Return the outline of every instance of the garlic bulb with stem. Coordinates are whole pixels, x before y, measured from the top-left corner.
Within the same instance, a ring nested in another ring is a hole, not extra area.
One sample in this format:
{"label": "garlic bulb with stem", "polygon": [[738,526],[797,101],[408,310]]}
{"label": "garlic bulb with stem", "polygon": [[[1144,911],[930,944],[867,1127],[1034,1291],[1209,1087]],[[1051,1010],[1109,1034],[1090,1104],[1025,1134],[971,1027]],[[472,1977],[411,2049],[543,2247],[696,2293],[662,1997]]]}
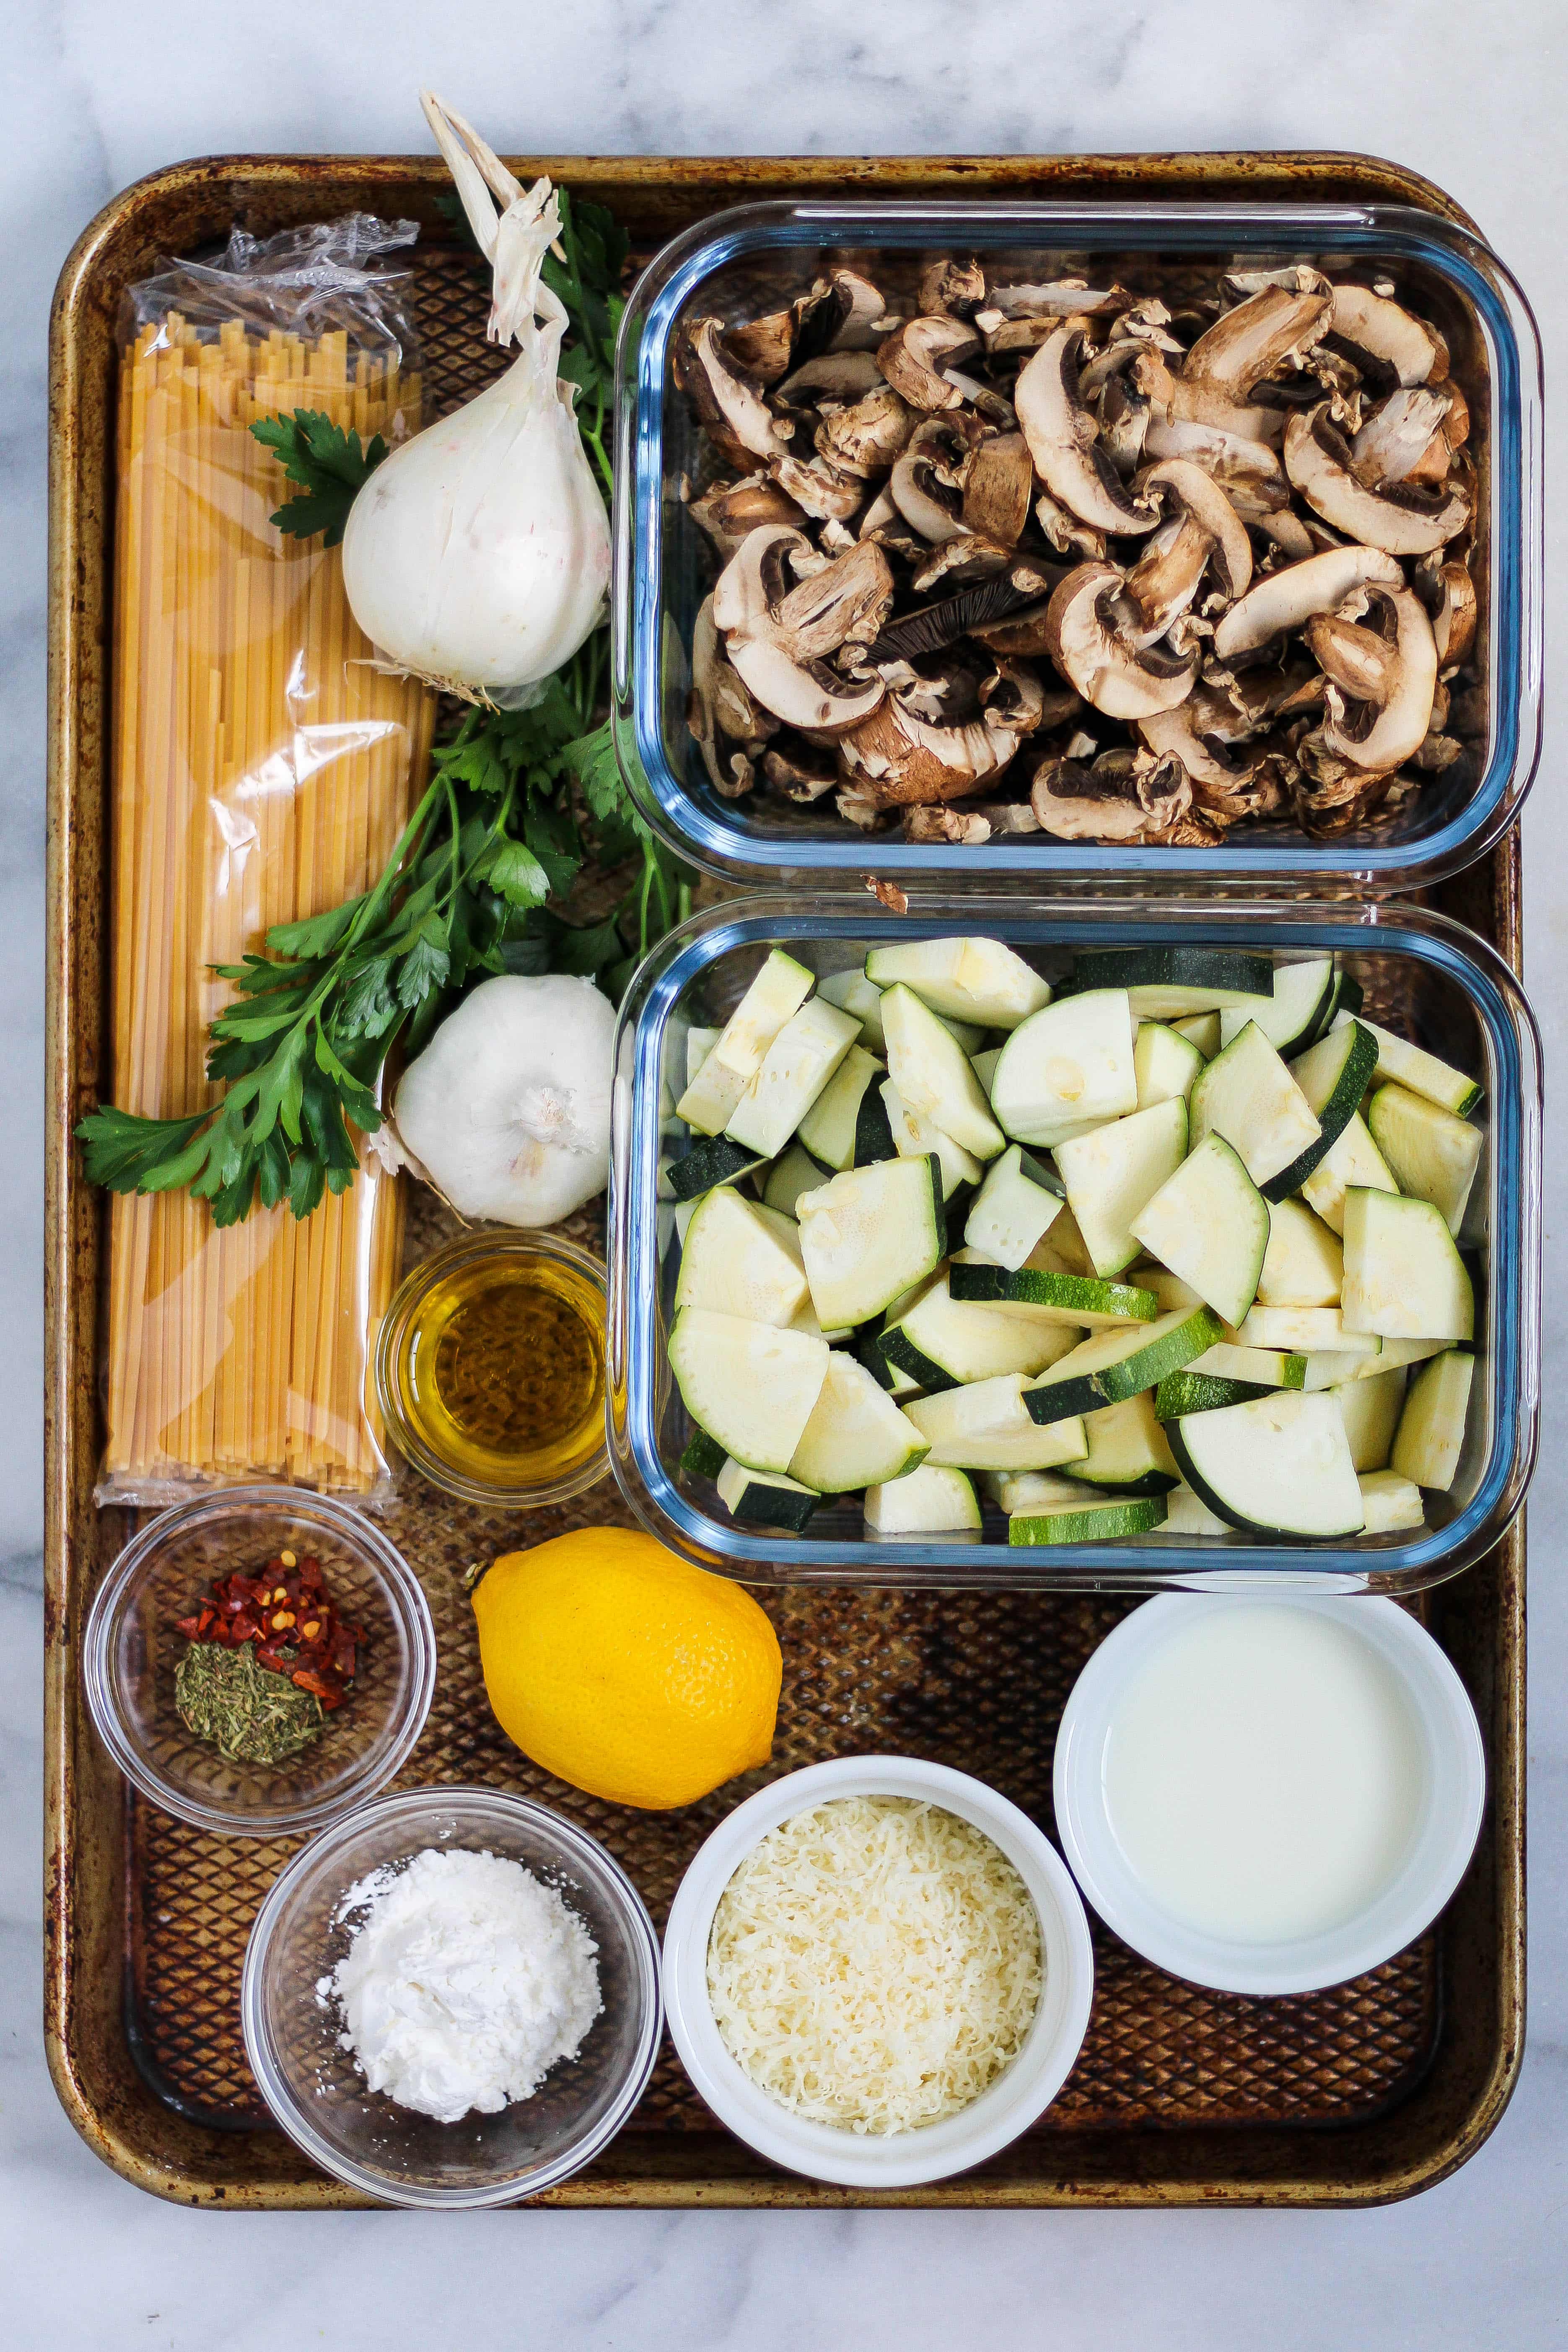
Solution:
{"label": "garlic bulb with stem", "polygon": [[557,378],[567,310],[542,277],[544,256],[562,233],[559,203],[546,177],[526,191],[469,125],[426,92],[421,100],[451,171],[471,227],[494,273],[489,339],[519,347],[514,363],[494,384],[390,453],[353,502],[342,545],[344,587],[356,621],[385,661],[464,698],[519,709],[575,653],[601,618],[608,583],[611,541],[605,508],[574,415],[574,389]]}

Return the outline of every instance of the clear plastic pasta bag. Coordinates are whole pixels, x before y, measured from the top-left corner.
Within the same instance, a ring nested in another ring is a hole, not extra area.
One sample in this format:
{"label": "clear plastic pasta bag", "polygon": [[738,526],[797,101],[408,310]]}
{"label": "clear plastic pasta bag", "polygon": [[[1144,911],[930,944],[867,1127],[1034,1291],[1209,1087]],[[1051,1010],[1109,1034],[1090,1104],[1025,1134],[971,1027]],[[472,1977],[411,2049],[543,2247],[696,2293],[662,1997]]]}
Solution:
{"label": "clear plastic pasta bag", "polygon": [[[237,231],[218,263],[173,262],[126,297],[119,388],[112,727],[112,1099],[131,1112],[175,1118],[218,1099],[205,1075],[206,1028],[233,992],[211,969],[263,948],[269,927],[326,909],[367,888],[384,867],[425,779],[435,709],[425,688],[378,667],[344,600],[339,550],[282,535],[269,518],[292,494],[278,459],[248,430],[257,418],[306,408],[391,443],[419,429],[422,391],[406,307],[410,276],[384,257],[414,241],[415,226],[359,215],[258,241]],[[399,1189],[362,1147],[360,1174],[304,1219],[260,1207],[227,1228],[184,1191],[112,1199],[105,1448],[99,1501],[162,1505],[205,1485],[267,1476],[366,1495],[384,1479],[384,1439],[369,1377],[375,1330],[396,1281],[401,1241]]]}

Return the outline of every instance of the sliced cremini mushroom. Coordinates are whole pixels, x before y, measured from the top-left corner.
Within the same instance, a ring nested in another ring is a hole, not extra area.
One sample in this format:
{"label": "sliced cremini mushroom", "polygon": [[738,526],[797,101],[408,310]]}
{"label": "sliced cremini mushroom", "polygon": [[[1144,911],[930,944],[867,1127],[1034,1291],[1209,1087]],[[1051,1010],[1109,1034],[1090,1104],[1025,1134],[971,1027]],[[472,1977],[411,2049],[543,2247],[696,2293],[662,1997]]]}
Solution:
{"label": "sliced cremini mushroom", "polygon": [[886,382],[877,365],[873,351],[825,352],[798,365],[778,386],[778,397],[798,405],[816,404],[828,400],[847,404],[858,399]]}
{"label": "sliced cremini mushroom", "polygon": [[1080,520],[1098,530],[1121,535],[1141,534],[1152,529],[1158,517],[1131,496],[1107,455],[1097,446],[1095,421],[1084,404],[1078,386],[1078,362],[1085,341],[1080,329],[1065,327],[1053,333],[1020,373],[1015,392],[1018,419],[1036,469],[1049,493]]}
{"label": "sliced cremini mushroom", "polygon": [[723,333],[723,346],[738,370],[763,384],[774,384],[787,373],[795,344],[796,320],[793,309],[728,327]]}
{"label": "sliced cremini mushroom", "polygon": [[1271,285],[1247,297],[1222,316],[1198,338],[1186,353],[1182,372],[1185,379],[1205,381],[1238,401],[1244,401],[1258,384],[1291,371],[1325,331],[1331,315],[1331,299],[1325,292],[1291,290]]}
{"label": "sliced cremini mushroom", "polygon": [[1038,731],[1046,719],[1047,697],[1037,675],[1020,662],[1001,659],[993,674],[980,683],[979,700],[989,722],[1019,736]]}
{"label": "sliced cremini mushroom", "polygon": [[1394,772],[1370,772],[1345,760],[1327,754],[1310,737],[1300,745],[1299,763],[1287,780],[1292,814],[1303,829],[1317,837],[1332,838],[1361,827],[1380,814],[1397,792]]}
{"label": "sliced cremini mushroom", "polygon": [[1448,352],[1441,334],[1394,300],[1358,285],[1342,284],[1333,289],[1330,331],[1359,361],[1374,362],[1399,385],[1411,386],[1441,379],[1448,373]]}
{"label": "sliced cremini mushroom", "polygon": [[[1373,491],[1413,478],[1440,431],[1452,403],[1449,394],[1419,386],[1397,389],[1368,415],[1351,443],[1352,469],[1357,479]],[[1443,439],[1443,473],[1447,471],[1448,444]]]}
{"label": "sliced cremini mushroom", "polygon": [[810,291],[797,302],[796,356],[802,361],[826,351],[872,350],[897,321],[889,321],[882,291],[861,274],[842,267],[816,280]]}
{"label": "sliced cremini mushroom", "polygon": [[1141,771],[1131,751],[1105,753],[1090,766],[1071,757],[1044,759],[1036,770],[1031,788],[1030,805],[1043,830],[1058,839],[1145,843],[1180,820],[1191,807],[1191,785],[1178,761],[1146,763]]}
{"label": "sliced cremini mushroom", "polygon": [[1153,404],[1144,444],[1146,457],[1153,460],[1182,458],[1198,466],[1220,485],[1243,520],[1259,520],[1286,507],[1290,488],[1279,455],[1266,444],[1215,425],[1164,416]]}
{"label": "sliced cremini mushroom", "polygon": [[1242,522],[1216,481],[1188,460],[1168,459],[1144,470],[1133,486],[1141,500],[1158,502],[1164,519],[1147,541],[1138,561],[1127,575],[1126,590],[1142,616],[1142,634],[1146,643],[1163,636],[1192,603],[1206,572],[1212,571],[1218,591],[1229,601],[1245,594],[1252,579],[1252,548]]}
{"label": "sliced cremini mushroom", "polygon": [[1245,595],[1222,616],[1215,629],[1214,650],[1220,661],[1228,661],[1252,652],[1303,625],[1315,614],[1336,610],[1352,592],[1373,582],[1398,585],[1404,577],[1399,565],[1378,550],[1357,546],[1328,551],[1260,577]]}
{"label": "sliced cremini mushroom", "polygon": [[1466,566],[1447,562],[1429,572],[1418,566],[1413,584],[1423,599],[1432,621],[1441,675],[1448,677],[1468,659],[1477,631],[1478,607],[1474,583]]}
{"label": "sliced cremini mushroom", "polygon": [[985,299],[985,278],[983,267],[975,257],[963,262],[947,257],[928,266],[919,281],[918,307],[924,316],[945,314],[969,319]]}
{"label": "sliced cremini mushroom", "polygon": [[[1193,786],[1194,803],[1226,824],[1272,814],[1282,803],[1279,749],[1268,740],[1247,741],[1233,709],[1224,696],[1200,685],[1180,708],[1138,722],[1138,730],[1150,752],[1159,759],[1177,759]],[[1232,757],[1230,744],[1240,741],[1245,746],[1239,757]]]}
{"label": "sliced cremini mushroom", "polygon": [[1087,563],[1071,572],[1050,599],[1045,632],[1047,652],[1061,674],[1089,703],[1107,716],[1132,721],[1174,707],[1189,693],[1197,669],[1195,656],[1179,658],[1156,646],[1140,647],[1133,638],[1139,614],[1126,595],[1124,575],[1112,564]]}
{"label": "sliced cremini mushroom", "polygon": [[731,661],[758,701],[789,727],[836,736],[864,722],[877,709],[886,691],[881,679],[850,682],[823,660],[795,661],[780,645],[769,639],[731,637],[726,643]]}
{"label": "sliced cremini mushroom", "polygon": [[917,415],[890,386],[883,383],[858,400],[825,415],[814,437],[818,455],[837,471],[865,478],[888,471],[907,445],[918,422]]}
{"label": "sliced cremini mushroom", "polygon": [[1331,280],[1310,265],[1282,265],[1277,268],[1254,270],[1232,270],[1225,272],[1220,282],[1222,294],[1233,304],[1272,287],[1290,292],[1332,295]]}
{"label": "sliced cremini mushroom", "polygon": [[1151,417],[1151,404],[1121,374],[1109,378],[1100,397],[1099,409],[1101,445],[1110,463],[1124,479],[1133,474],[1142,460]]}
{"label": "sliced cremini mushroom", "polygon": [[728,358],[722,345],[722,321],[707,316],[691,322],[680,346],[677,371],[706,429],[742,469],[750,457],[773,458],[786,449],[787,442],[755,383]]}
{"label": "sliced cremini mushroom", "polygon": [[921,539],[935,544],[963,532],[962,484],[971,457],[984,434],[976,423],[973,437],[956,429],[948,431],[946,419],[930,418],[921,425],[894,465],[888,490],[901,517]]}
{"label": "sliced cremini mushroom", "polygon": [[927,552],[924,561],[915,569],[910,584],[915,593],[929,596],[940,587],[951,591],[976,584],[1007,572],[1012,551],[977,535],[963,532],[950,537]]}
{"label": "sliced cremini mushroom", "polygon": [[1380,634],[1342,614],[1324,614],[1309,621],[1303,632],[1306,644],[1327,678],[1349,697],[1363,702],[1384,703],[1392,692],[1399,666],[1394,647]]}
{"label": "sliced cremini mushroom", "polygon": [[1394,772],[1418,749],[1427,733],[1437,680],[1437,652],[1430,622],[1418,598],[1411,591],[1372,584],[1363,591],[1370,625],[1366,635],[1381,636],[1389,653],[1380,697],[1353,702],[1331,678],[1326,695],[1327,716],[1312,740],[1314,747],[1329,759],[1342,759],[1366,771]]}
{"label": "sliced cremini mushroom", "polygon": [[766,473],[754,473],[731,483],[718,485],[689,505],[689,511],[727,562],[751,531],[766,523],[797,528],[806,520],[805,513]]}
{"label": "sliced cremini mushroom", "polygon": [[963,481],[962,521],[967,530],[1003,547],[1016,547],[1028,521],[1034,478],[1028,446],[1020,434],[998,435],[980,444],[969,460]]}
{"label": "sliced cremini mushroom", "polygon": [[1268,551],[1274,549],[1287,561],[1292,562],[1307,559],[1319,551],[1319,544],[1301,520],[1288,509],[1270,515],[1248,519],[1248,527],[1264,543],[1265,559],[1271,562],[1276,559]]}
{"label": "sliced cremini mushroom", "polygon": [[[791,583],[795,559],[802,550],[815,554],[801,533],[774,526],[764,526],[751,534],[718,580],[711,601],[715,624],[724,634],[732,663],[747,677],[739,651],[745,643],[767,643],[795,664],[820,661],[853,636],[874,637],[892,603],[893,581],[884,552],[874,541],[856,542],[849,551]],[[752,688],[768,709],[787,717],[761,688]]]}
{"label": "sliced cremini mushroom", "polygon": [[858,514],[866,498],[866,483],[860,477],[843,472],[819,457],[807,461],[780,455],[773,460],[769,470],[786,493],[812,519],[848,521]]}
{"label": "sliced cremini mushroom", "polygon": [[1327,415],[1325,405],[1291,417],[1285,435],[1284,461],[1290,479],[1314,510],[1333,528],[1363,543],[1394,555],[1418,555],[1443,546],[1464,528],[1468,519],[1468,501],[1458,488],[1430,490],[1397,482],[1380,491],[1369,490],[1353,474],[1351,447]]}
{"label": "sliced cremini mushroom", "polygon": [[959,845],[978,846],[990,839],[993,828],[987,814],[964,803],[954,805],[942,804],[912,806],[907,809],[901,824],[905,838],[915,843],[939,842]]}
{"label": "sliced cremini mushroom", "polygon": [[1277,449],[1282,438],[1286,416],[1283,407],[1238,401],[1220,384],[1173,371],[1163,354],[1145,342],[1130,346],[1134,355],[1129,370],[1134,384],[1163,423],[1194,423]]}
{"label": "sliced cremini mushroom", "polygon": [[986,308],[1005,319],[1065,317],[1071,315],[1099,317],[1131,309],[1133,298],[1120,287],[1100,291],[1089,290],[1087,280],[1070,278],[1047,283],[1018,283],[993,288],[988,295]]}
{"label": "sliced cremini mushroom", "polygon": [[798,804],[809,804],[833,790],[837,781],[837,767],[831,756],[795,735],[770,742],[763,755],[761,763],[763,779],[772,789]]}
{"label": "sliced cremini mushroom", "polygon": [[979,417],[999,432],[1010,434],[1016,431],[1017,423],[1016,413],[1011,402],[991,386],[955,365],[946,371],[947,380]]}
{"label": "sliced cremini mushroom", "polygon": [[980,720],[952,726],[932,723],[910,710],[903,696],[894,695],[839,741],[839,757],[846,782],[868,795],[879,807],[944,802],[965,797],[1005,769],[1016,752],[1018,738],[1012,730]]}
{"label": "sliced cremini mushroom", "polygon": [[943,316],[913,318],[876,347],[877,363],[887,381],[911,407],[928,413],[960,407],[964,397],[961,388],[949,381],[945,371],[973,356],[981,348],[979,336],[965,321]]}
{"label": "sliced cremini mushroom", "polygon": [[1082,522],[1047,491],[1040,491],[1035,501],[1035,517],[1047,541],[1058,553],[1088,561],[1107,560],[1109,533]]}

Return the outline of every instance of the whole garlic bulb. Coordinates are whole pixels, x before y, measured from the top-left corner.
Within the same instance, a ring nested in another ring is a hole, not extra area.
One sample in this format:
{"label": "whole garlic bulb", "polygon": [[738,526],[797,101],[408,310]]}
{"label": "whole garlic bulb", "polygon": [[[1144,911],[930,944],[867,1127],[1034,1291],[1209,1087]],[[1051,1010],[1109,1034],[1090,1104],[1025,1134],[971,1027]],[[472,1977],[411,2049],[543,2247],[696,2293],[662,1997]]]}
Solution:
{"label": "whole garlic bulb", "polygon": [[[611,562],[608,517],[572,413],[573,391],[556,373],[568,313],[540,276],[545,253],[561,232],[559,204],[547,178],[525,192],[473,130],[426,93],[424,102],[482,248],[495,267],[489,339],[518,344],[518,357],[505,375],[450,415],[431,425],[386,457],[353,504],[342,545],[343,585],[356,621],[384,657],[440,688],[504,705],[521,704],[577,650],[602,617]],[[499,216],[491,190],[506,200]]]}
{"label": "whole garlic bulb", "polygon": [[530,977],[501,975],[479,984],[462,1002],[405,1073],[397,1089],[392,1119],[399,1145],[461,1215],[531,1228],[554,1223],[605,1190],[608,1179],[615,1011],[593,982],[564,975]]}

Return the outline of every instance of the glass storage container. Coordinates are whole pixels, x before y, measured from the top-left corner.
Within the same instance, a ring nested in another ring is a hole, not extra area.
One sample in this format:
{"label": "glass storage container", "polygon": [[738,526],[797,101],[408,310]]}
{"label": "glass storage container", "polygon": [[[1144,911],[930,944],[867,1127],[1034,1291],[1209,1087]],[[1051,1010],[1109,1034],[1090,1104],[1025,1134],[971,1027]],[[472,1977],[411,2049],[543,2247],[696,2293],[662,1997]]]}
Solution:
{"label": "glass storage container", "polygon": [[[1096,1590],[1231,1589],[1247,1580],[1314,1591],[1410,1592],[1458,1572],[1495,1544],[1521,1503],[1534,1461],[1539,1395],[1541,1083],[1536,1024],[1517,981],[1491,950],[1447,918],[1414,907],[1254,900],[1239,906],[1050,899],[1022,907],[1016,897],[933,894],[911,899],[908,915],[879,912],[866,896],[741,898],[700,913],[662,942],[638,972],[623,1007],[617,1037],[611,1192],[610,1444],[617,1478],[633,1510],[659,1538],[699,1564],[755,1583],[811,1581]],[[1477,1281],[1477,1370],[1464,1453],[1451,1494],[1427,1496],[1428,1525],[1421,1531],[1324,1543],[1145,1535],[1131,1540],[1031,1550],[1008,1547],[1005,1519],[991,1509],[979,1537],[868,1538],[858,1498],[820,1506],[803,1537],[731,1520],[710,1485],[679,1467],[692,1428],[667,1363],[667,1343],[679,1255],[672,1202],[659,1200],[659,1160],[683,1149],[672,1108],[684,1089],[686,1031],[727,1018],[769,948],[779,945],[822,977],[861,962],[869,946],[962,933],[1003,939],[1052,979],[1063,974],[1077,949],[1187,944],[1270,951],[1278,963],[1332,950],[1363,987],[1367,1017],[1408,1035],[1480,1080],[1486,1144],[1461,1238]]]}
{"label": "glass storage container", "polygon": [[[1533,776],[1540,749],[1542,515],[1540,350],[1530,307],[1511,275],[1479,236],[1414,206],[1161,204],[771,204],[733,208],[673,238],[645,270],[626,308],[618,357],[613,681],[616,751],[631,793],[649,823],[667,842],[710,872],[765,886],[808,875],[826,884],[872,868],[905,886],[952,879],[1040,892],[1070,881],[1179,892],[1213,881],[1233,887],[1397,891],[1426,886],[1477,859],[1515,814]],[[766,316],[806,290],[830,262],[846,261],[908,298],[926,261],[951,252],[1032,280],[1076,273],[1188,299],[1211,289],[1219,268],[1310,264],[1331,276],[1385,278],[1447,338],[1453,375],[1469,404],[1478,518],[1468,561],[1479,598],[1478,633],[1461,712],[1467,751],[1390,821],[1322,841],[1281,824],[1233,828],[1218,849],[1064,842],[1039,833],[994,837],[980,846],[907,842],[898,831],[866,834],[836,814],[832,794],[800,809],[759,789],[739,801],[719,797],[685,725],[693,622],[720,562],[681,497],[714,478],[715,460],[672,373],[676,335],[684,319],[713,311],[731,320]]]}

